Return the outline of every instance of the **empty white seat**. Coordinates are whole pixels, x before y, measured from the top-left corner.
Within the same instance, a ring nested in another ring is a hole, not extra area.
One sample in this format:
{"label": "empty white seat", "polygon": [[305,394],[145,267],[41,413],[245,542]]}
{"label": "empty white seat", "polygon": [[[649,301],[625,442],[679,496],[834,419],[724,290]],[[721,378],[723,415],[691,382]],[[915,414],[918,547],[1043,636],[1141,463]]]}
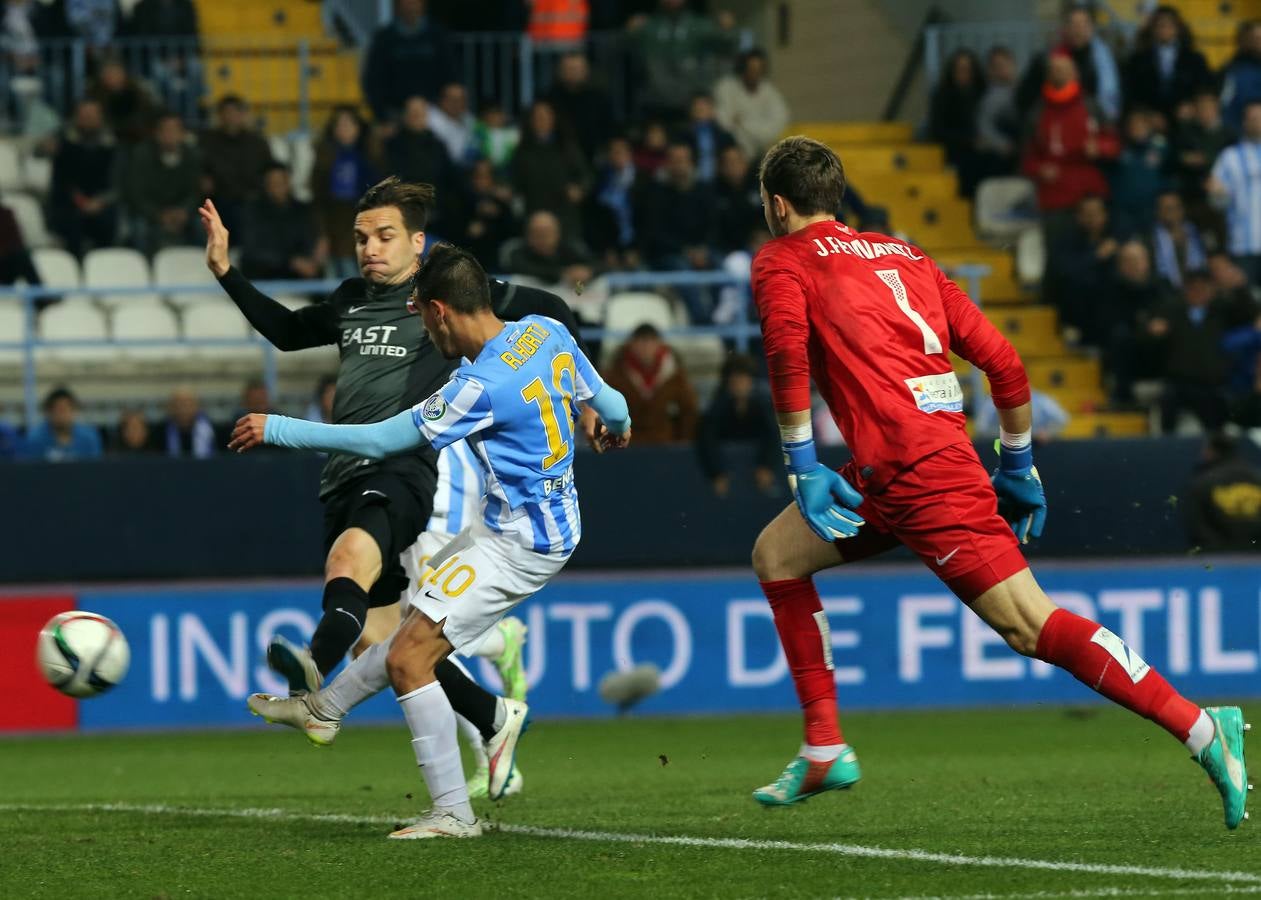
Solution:
{"label": "empty white seat", "polygon": [[32,251],[32,259],[44,285],[51,288],[70,289],[79,288],[82,284],[82,276],[78,260],[69,252],[60,248],[46,247]]}
{"label": "empty white seat", "polygon": [[671,328],[675,323],[670,301],[661,295],[650,292],[626,292],[613,294],[608,300],[605,306],[604,325],[606,329],[617,331],[630,331],[642,324],[650,324],[663,331]]}
{"label": "empty white seat", "polygon": [[21,192],[6,192],[0,198],[0,204],[8,207],[12,210],[25,243],[28,249],[34,249],[55,246],[56,242],[46,226],[43,210],[38,200],[29,194]]}
{"label": "empty white seat", "polygon": [[48,193],[51,186],[52,162],[49,158],[36,156],[27,154],[24,159],[22,167],[23,185],[26,189],[42,196]]}
{"label": "empty white seat", "polygon": [[[113,333],[115,340],[123,344],[122,351],[125,356],[136,359],[166,359],[182,357],[188,350],[178,343],[180,335],[178,319],[172,308],[158,298],[151,297],[128,297],[113,308],[112,317]],[[162,344],[127,346],[123,342],[133,340],[163,340]]]}
{"label": "empty white seat", "polygon": [[101,360],[115,355],[114,347],[109,346],[110,328],[105,311],[97,304],[86,298],[69,297],[44,309],[38,316],[38,334],[42,341],[91,341],[96,343],[85,345],[73,345],[43,348],[39,351],[39,357],[63,360]]}
{"label": "empty white seat", "polygon": [[[214,286],[218,292],[216,279],[206,266],[204,248],[195,246],[167,247],[157,252],[153,261],[153,280],[156,287],[172,287],[196,285]],[[176,306],[181,308],[213,298],[215,294],[203,292],[197,293],[186,293],[172,292],[166,294],[167,299]]]}
{"label": "empty white seat", "polygon": [[196,346],[199,340],[244,340],[252,336],[252,330],[239,310],[231,301],[210,299],[183,307],[183,334],[195,354],[204,357],[238,358],[258,356],[260,349],[257,345],[218,345]]}
{"label": "empty white seat", "polygon": [[110,308],[117,307],[135,299],[156,300],[156,296],[150,289],[152,282],[149,266],[144,256],[134,249],[124,248],[103,248],[90,251],[83,259],[83,286],[90,288],[136,288],[135,293],[104,295],[99,298],[101,303]]}
{"label": "empty white seat", "polygon": [[977,229],[983,237],[999,240],[1013,237],[1037,222],[1036,187],[1031,180],[1021,177],[995,177],[984,179],[978,186],[975,201],[975,215]]}
{"label": "empty white seat", "polygon": [[18,146],[15,141],[0,139],[0,191],[15,191],[21,189],[23,183]]}
{"label": "empty white seat", "polygon": [[693,335],[668,338],[667,342],[674,348],[688,369],[694,371],[715,371],[721,368],[728,352],[721,338],[715,335]]}

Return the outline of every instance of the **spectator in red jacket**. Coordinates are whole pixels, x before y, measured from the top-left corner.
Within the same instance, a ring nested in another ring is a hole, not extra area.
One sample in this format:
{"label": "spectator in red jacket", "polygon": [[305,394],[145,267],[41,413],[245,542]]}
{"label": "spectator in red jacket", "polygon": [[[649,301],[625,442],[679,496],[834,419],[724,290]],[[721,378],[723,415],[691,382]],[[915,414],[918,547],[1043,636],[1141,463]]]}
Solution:
{"label": "spectator in red jacket", "polygon": [[1040,106],[1036,111],[1034,131],[1024,150],[1022,171],[1037,182],[1039,207],[1043,212],[1049,239],[1072,221],[1072,210],[1081,199],[1090,195],[1107,196],[1108,186],[1098,162],[1116,157],[1119,151],[1119,142],[1114,132],[1103,124],[1096,110],[1083,94],[1073,59],[1066,52],[1058,51],[1050,57]]}

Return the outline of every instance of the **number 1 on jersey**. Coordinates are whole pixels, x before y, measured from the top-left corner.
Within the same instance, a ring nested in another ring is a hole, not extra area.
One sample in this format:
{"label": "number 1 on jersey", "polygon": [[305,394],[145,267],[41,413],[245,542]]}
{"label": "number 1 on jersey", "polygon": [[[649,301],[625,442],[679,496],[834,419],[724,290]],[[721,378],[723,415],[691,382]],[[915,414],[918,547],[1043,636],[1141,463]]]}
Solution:
{"label": "number 1 on jersey", "polygon": [[[547,470],[568,456],[570,444],[561,434],[561,427],[554,400],[541,379],[536,377],[520,393],[526,403],[536,403],[539,408],[539,416],[545,432],[549,453],[541,462],[541,468]],[[575,377],[575,360],[570,353],[560,353],[553,360],[552,367],[553,383],[562,403],[567,430],[572,438],[572,396]],[[564,379],[565,374],[569,375],[570,389],[565,388]]]}
{"label": "number 1 on jersey", "polygon": [[943,349],[940,339],[920,313],[911,306],[907,292],[898,270],[894,269],[876,270],[875,274],[889,287],[899,308],[921,331],[924,341],[924,351],[926,355],[941,354]]}

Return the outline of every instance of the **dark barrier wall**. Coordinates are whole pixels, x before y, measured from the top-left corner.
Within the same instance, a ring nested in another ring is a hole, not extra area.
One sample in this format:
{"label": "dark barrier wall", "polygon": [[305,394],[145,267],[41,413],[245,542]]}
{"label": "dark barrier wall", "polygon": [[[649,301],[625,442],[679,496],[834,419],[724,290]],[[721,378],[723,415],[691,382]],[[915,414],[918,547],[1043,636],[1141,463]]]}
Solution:
{"label": "dark barrier wall", "polygon": [[[69,464],[7,464],[0,467],[0,583],[77,581],[128,578],[230,577],[311,574],[321,569],[321,508],[315,494],[321,460],[300,454],[272,453],[201,461],[148,459]],[[585,533],[572,565],[591,567],[638,567],[746,565],[756,533],[789,501],[786,494],[770,499],[741,484],[739,472],[748,470],[747,457],[733,452],[737,485],[726,500],[716,499],[700,472],[689,448],[640,448],[603,456],[583,453],[576,462]],[[1200,443],[1192,440],[1115,440],[1056,443],[1038,451],[1038,465],[1048,489],[1050,508],[1046,535],[1030,555],[1059,556],[1185,553],[1188,549],[1178,499],[1196,462]],[[981,448],[983,460],[993,459],[993,449]],[[845,458],[843,452],[828,458],[837,465]]]}

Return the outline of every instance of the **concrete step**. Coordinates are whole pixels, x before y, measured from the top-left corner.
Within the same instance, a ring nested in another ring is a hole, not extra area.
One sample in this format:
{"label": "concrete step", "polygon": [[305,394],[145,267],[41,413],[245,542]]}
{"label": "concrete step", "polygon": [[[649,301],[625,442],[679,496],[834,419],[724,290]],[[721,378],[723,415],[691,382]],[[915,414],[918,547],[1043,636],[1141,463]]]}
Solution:
{"label": "concrete step", "polygon": [[1149,418],[1145,413],[1135,412],[1100,412],[1074,415],[1060,436],[1064,438],[1084,438],[1129,437],[1145,436],[1149,434]]}
{"label": "concrete step", "polygon": [[802,122],[791,124],[786,133],[790,135],[800,134],[831,145],[843,146],[858,144],[910,143],[912,139],[913,129],[909,123],[895,122]]}

